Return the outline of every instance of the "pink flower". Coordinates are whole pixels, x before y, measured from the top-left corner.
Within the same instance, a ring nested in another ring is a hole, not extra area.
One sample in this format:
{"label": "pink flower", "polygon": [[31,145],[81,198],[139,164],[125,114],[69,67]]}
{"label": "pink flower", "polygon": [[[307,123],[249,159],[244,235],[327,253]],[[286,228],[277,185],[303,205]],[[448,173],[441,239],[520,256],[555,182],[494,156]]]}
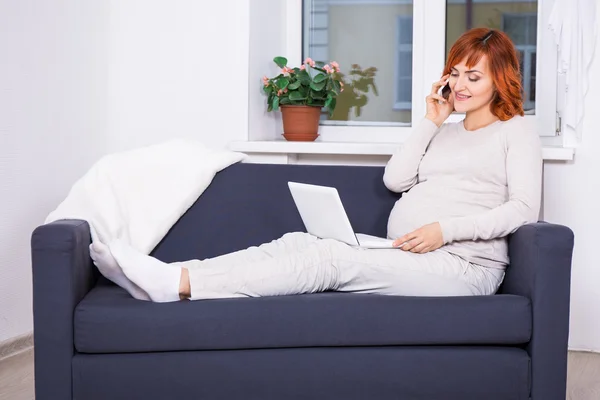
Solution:
{"label": "pink flower", "polygon": [[311,66],[311,67],[315,67],[315,62],[309,57],[305,59],[304,64],[307,64]]}
{"label": "pink flower", "polygon": [[323,68],[328,74],[332,74],[334,71],[335,70],[330,67],[330,66],[326,64]]}
{"label": "pink flower", "polygon": [[332,64],[330,65],[336,69],[339,69],[339,64],[337,62],[333,61],[329,64]]}
{"label": "pink flower", "polygon": [[283,91],[283,93],[287,93],[288,91],[288,90],[286,87]]}
{"label": "pink flower", "polygon": [[278,89],[277,95],[279,96],[283,93],[281,89],[279,91]]}
{"label": "pink flower", "polygon": [[262,79],[264,86],[268,86],[269,84],[269,79],[265,76],[264,75]]}
{"label": "pink flower", "polygon": [[302,66],[301,64],[300,70],[305,70],[306,68],[304,64]]}

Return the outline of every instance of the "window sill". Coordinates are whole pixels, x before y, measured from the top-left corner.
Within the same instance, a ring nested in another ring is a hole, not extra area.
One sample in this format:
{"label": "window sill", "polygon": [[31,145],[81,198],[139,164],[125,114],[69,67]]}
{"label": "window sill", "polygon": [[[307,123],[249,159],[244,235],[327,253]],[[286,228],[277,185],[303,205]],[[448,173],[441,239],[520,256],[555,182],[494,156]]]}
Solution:
{"label": "window sill", "polygon": [[[399,143],[370,143],[348,142],[291,142],[283,140],[275,140],[271,141],[238,141],[230,143],[229,150],[250,154],[254,153],[267,154],[292,154],[297,155],[301,154],[324,155],[370,155],[391,156],[401,144]],[[543,159],[546,161],[571,161],[574,157],[574,149],[556,146],[543,146]]]}

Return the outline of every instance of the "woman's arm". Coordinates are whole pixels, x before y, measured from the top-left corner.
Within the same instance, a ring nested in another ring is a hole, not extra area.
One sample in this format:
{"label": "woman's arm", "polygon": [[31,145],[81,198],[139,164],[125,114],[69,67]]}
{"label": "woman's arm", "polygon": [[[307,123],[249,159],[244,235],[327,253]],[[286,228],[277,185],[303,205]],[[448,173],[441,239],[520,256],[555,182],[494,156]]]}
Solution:
{"label": "woman's arm", "polygon": [[386,187],[390,190],[398,193],[407,191],[417,183],[419,165],[425,153],[428,146],[438,129],[437,124],[427,118],[423,118],[406,142],[394,153],[386,165],[383,180]]}
{"label": "woman's arm", "polygon": [[431,92],[426,98],[426,107],[427,111],[425,116],[416,127],[409,138],[393,155],[386,166],[383,179],[385,186],[390,190],[399,193],[404,192],[408,190],[417,183],[419,165],[432,139],[435,135],[438,129],[454,110],[452,95],[447,99],[437,94],[438,89],[447,84],[450,75],[448,74],[432,84]]}
{"label": "woman's arm", "polygon": [[543,163],[541,141],[535,129],[520,129],[516,127],[508,135],[506,169],[509,198],[507,202],[491,210],[475,215],[451,218],[439,221],[442,231],[443,239],[445,244],[455,241],[468,240],[488,240],[509,235],[525,224],[534,222],[538,220],[541,203],[542,177],[542,169]]}

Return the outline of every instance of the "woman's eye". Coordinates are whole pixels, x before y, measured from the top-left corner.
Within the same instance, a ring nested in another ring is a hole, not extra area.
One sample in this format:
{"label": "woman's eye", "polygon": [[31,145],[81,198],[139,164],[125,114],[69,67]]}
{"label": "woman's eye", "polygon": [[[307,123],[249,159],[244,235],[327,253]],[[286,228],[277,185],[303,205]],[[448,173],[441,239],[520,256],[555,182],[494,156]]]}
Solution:
{"label": "woman's eye", "polygon": [[468,79],[472,82],[476,82],[480,79],[474,79],[470,78]]}
{"label": "woman's eye", "polygon": [[458,77],[458,74],[452,74],[449,76],[454,77]]}

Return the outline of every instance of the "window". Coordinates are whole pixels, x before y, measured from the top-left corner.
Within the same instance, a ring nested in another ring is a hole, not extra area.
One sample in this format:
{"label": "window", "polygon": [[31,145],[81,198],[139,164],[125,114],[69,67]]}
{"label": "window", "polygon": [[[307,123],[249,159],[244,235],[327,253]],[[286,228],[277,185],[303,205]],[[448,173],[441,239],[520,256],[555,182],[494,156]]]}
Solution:
{"label": "window", "polygon": [[338,97],[335,111],[331,119],[324,111],[322,118],[321,125],[347,127],[375,127],[380,128],[410,126],[412,115],[411,111],[412,97],[412,0],[388,1],[322,0],[305,0],[304,5],[304,46],[302,58],[309,57],[317,61],[337,61],[340,65],[344,83],[344,92]]}
{"label": "window", "polygon": [[329,59],[328,44],[328,36],[329,32],[328,21],[328,8],[327,1],[314,1],[308,12],[310,17],[310,23],[308,33],[308,40],[306,41],[308,48],[307,52],[313,60],[325,61]]}
{"label": "window", "polygon": [[[547,29],[538,32],[538,19],[547,20],[555,0],[286,0],[303,9],[302,33],[288,32],[288,43],[300,43],[298,59],[309,57],[321,61],[338,61],[346,80],[345,99],[339,99],[335,115],[331,118],[324,112],[321,122],[321,137],[327,141],[349,141],[392,142],[401,141],[410,134],[412,122],[420,120],[425,114],[425,98],[429,93],[433,82],[439,78],[450,47],[461,34],[472,27],[483,26],[504,31],[510,36],[519,52],[527,118],[535,118],[541,136],[552,136],[556,134],[556,51],[551,34]],[[551,84],[536,86],[537,78]],[[465,116],[453,115],[450,120],[456,120]],[[302,36],[301,40],[293,40],[294,34]]]}
{"label": "window", "polygon": [[394,110],[410,110],[412,99],[412,37],[413,31],[412,16],[398,16],[397,21],[397,46],[395,76],[395,95]]}
{"label": "window", "polygon": [[535,80],[536,58],[537,28],[537,14],[515,14],[505,13],[502,19],[502,29],[511,37],[519,53],[520,59],[520,65],[522,73],[524,94],[525,101],[524,108],[527,113],[534,113],[535,109]]}

